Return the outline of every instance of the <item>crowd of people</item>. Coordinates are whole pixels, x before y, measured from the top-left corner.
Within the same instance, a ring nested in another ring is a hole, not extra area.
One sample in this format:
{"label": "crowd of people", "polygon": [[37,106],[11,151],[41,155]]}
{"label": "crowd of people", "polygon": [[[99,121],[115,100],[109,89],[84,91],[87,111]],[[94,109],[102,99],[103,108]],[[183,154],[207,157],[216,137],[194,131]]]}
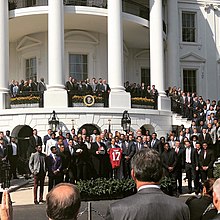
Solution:
{"label": "crowd of people", "polygon": [[[111,90],[109,85],[106,79],[99,78],[98,80],[95,78],[83,80],[78,80],[78,81],[74,78],[70,76],[68,80],[65,83],[65,88],[68,94],[68,106],[72,108],[73,101],[72,99],[74,95],[84,96],[87,95],[92,95],[103,98],[104,107],[109,107],[109,94]],[[9,85],[9,90],[11,98],[12,97],[26,96],[33,95],[42,96],[47,87],[42,77],[38,83],[35,77],[34,79],[24,80],[18,81],[13,79]],[[126,92],[129,92],[131,94],[131,98],[138,97],[150,99],[154,100],[155,104],[154,108],[156,109],[157,107],[158,92],[154,85],[152,86],[146,86],[145,83],[138,84],[134,83],[130,83],[127,81],[124,85]]]}
{"label": "crowd of people", "polygon": [[[47,134],[41,138],[37,133],[36,129],[33,130],[33,134],[29,140],[29,146],[25,155],[27,162],[25,166],[26,169],[24,173],[26,177],[33,176],[35,183],[35,192],[37,192],[37,185],[41,187],[39,201],[36,194],[34,201],[37,205],[42,199],[45,176],[47,172],[49,179],[49,191],[57,184],[63,182],[74,183],[79,180],[86,180],[99,177],[123,179],[124,178],[131,178],[131,160],[134,155],[142,149],[155,149],[160,155],[163,167],[163,175],[176,180],[173,189],[173,195],[177,195],[182,193],[182,174],[184,169],[188,183],[188,192],[190,193],[194,191],[198,194],[202,189],[202,184],[209,178],[213,178],[213,165],[220,153],[220,134],[219,121],[215,119],[211,122],[207,121],[200,127],[196,126],[194,121],[192,121],[192,126],[188,128],[181,127],[179,132],[172,131],[165,137],[158,138],[154,131],[151,135],[148,129],[144,134],[140,128],[137,132],[130,131],[127,133],[116,131],[114,134],[105,130],[99,134],[99,131],[95,129],[92,134],[88,134],[87,130],[83,129],[77,133],[74,128],[65,134],[61,130],[56,134],[49,129]],[[10,137],[10,130],[5,133],[0,132],[0,156],[1,160],[6,160],[11,164],[10,178],[17,178],[18,169],[18,165],[22,165],[18,161],[21,154],[24,155],[20,146],[17,145],[15,137]],[[26,168],[28,163],[29,169]]]}
{"label": "crowd of people", "polygon": [[19,81],[13,79],[9,85],[9,92],[11,97],[25,96],[34,95],[39,95],[44,92],[47,88],[46,89],[46,85],[44,81],[44,77],[43,79],[42,77],[38,83],[34,77],[33,81],[32,79],[26,80],[24,80],[22,79],[19,84]]}
{"label": "crowd of people", "polygon": [[[220,178],[216,180],[211,178],[205,181],[203,185],[203,190],[200,197],[193,196],[188,198],[185,203],[177,198],[168,196],[161,191],[159,184],[163,174],[163,170],[160,153],[152,149],[146,148],[136,152],[131,161],[131,175],[136,185],[137,193],[112,203],[108,206],[105,218],[107,220],[117,220],[128,219],[132,220],[141,219],[158,220],[162,219],[167,220],[216,220],[220,218]],[[46,213],[49,220],[58,220],[69,219],[76,220],[78,216],[81,204],[80,193],[77,187],[69,183],[59,183],[49,191],[46,197]],[[2,203],[0,207],[0,218],[3,220],[9,220],[13,219],[13,215],[12,202],[8,191],[4,191],[2,195]]]}

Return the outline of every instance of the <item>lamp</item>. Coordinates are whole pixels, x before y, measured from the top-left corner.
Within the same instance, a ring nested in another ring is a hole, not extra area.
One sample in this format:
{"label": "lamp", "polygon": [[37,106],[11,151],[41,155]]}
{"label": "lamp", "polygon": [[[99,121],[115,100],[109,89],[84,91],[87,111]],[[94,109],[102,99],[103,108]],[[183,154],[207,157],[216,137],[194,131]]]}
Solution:
{"label": "lamp", "polygon": [[53,110],[52,114],[48,120],[48,124],[50,125],[50,130],[51,128],[52,132],[56,132],[57,131],[57,127],[59,124],[59,120],[54,110]]}
{"label": "lamp", "polygon": [[127,131],[130,131],[131,121],[131,119],[129,115],[128,111],[125,110],[123,113],[123,115],[121,121],[121,127],[123,128],[123,132],[124,130],[127,134]]}

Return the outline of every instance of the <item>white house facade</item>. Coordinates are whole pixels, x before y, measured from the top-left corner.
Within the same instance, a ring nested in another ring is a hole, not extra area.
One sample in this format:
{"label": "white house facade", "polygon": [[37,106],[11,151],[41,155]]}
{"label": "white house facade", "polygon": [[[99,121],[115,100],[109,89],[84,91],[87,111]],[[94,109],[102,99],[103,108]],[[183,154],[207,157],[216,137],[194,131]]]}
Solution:
{"label": "white house facade", "polygon": [[[73,126],[78,129],[85,125],[92,125],[100,130],[107,129],[110,123],[111,131],[122,130],[121,123],[122,113],[127,109],[131,118],[131,131],[142,127],[157,132],[159,136],[164,136],[172,129],[172,125],[179,125],[170,109],[170,101],[165,94],[166,88],[175,86],[180,87],[185,91],[194,92],[204,97],[218,100],[220,96],[220,38],[220,1],[186,0],[66,0],[1,0],[0,5],[0,110],[0,131],[11,130],[16,136],[24,126],[37,129],[40,136],[44,135],[48,127],[48,119],[54,109],[59,119],[59,128],[65,132],[69,131]],[[108,108],[100,107],[68,107],[68,97],[64,85],[70,75],[80,80],[93,77],[107,79],[111,89]],[[44,93],[44,106],[32,108],[13,108],[10,102],[8,86],[11,80],[29,79],[35,76],[38,80],[43,77],[48,88]],[[130,94],[125,91],[124,85],[126,81],[138,83],[144,82],[150,85],[155,85],[159,92],[158,109],[132,108]],[[82,66],[81,71],[76,71],[77,66]]]}

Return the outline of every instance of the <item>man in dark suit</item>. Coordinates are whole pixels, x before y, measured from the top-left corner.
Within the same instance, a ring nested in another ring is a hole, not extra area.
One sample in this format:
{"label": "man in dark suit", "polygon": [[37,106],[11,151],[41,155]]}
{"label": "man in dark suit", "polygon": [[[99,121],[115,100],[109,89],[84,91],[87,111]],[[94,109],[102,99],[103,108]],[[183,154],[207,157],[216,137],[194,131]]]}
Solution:
{"label": "man in dark suit", "polygon": [[196,151],[195,148],[192,148],[190,143],[189,141],[185,141],[184,144],[185,149],[184,150],[184,164],[186,173],[186,177],[188,180],[188,187],[189,193],[192,193],[192,180],[195,180],[195,172],[197,168],[198,170],[198,159],[196,155]]}
{"label": "man in dark suit", "polygon": [[57,150],[55,146],[50,147],[51,153],[50,155],[46,157],[46,165],[48,172],[49,183],[48,184],[48,192],[56,185],[60,183],[62,180],[62,172],[61,174],[62,164],[61,157],[57,155]]}
{"label": "man in dark suit", "polygon": [[92,163],[94,170],[93,169],[94,173],[93,175],[95,178],[100,177],[107,177],[109,176],[108,169],[110,165],[108,164],[109,162],[109,157],[107,153],[107,149],[106,145],[102,142],[101,143],[101,139],[100,135],[97,135],[96,138],[96,142],[92,143],[90,151],[91,155]]}
{"label": "man in dark suit", "polygon": [[189,220],[189,210],[187,206],[182,202],[176,198],[171,197],[165,194],[160,190],[159,183],[162,176],[162,166],[159,153],[155,150],[143,149],[135,154],[132,160],[131,166],[132,168],[131,174],[136,184],[137,190],[138,192],[134,195],[125,198],[117,202],[110,204],[107,211],[106,220],[120,220],[124,219],[135,220],[141,219],[156,220]]}
{"label": "man in dark suit", "polygon": [[[34,204],[39,204],[39,202],[41,203],[45,202],[43,200],[44,184],[46,172],[46,166],[45,161],[46,155],[42,153],[42,145],[41,147],[40,145],[36,147],[36,152],[31,154],[31,156],[29,162],[29,168],[34,177]],[[37,191],[39,185],[40,187],[39,201],[38,202],[37,195]]]}
{"label": "man in dark suit", "polygon": [[11,143],[7,145],[7,152],[8,150],[7,157],[8,159],[11,167],[10,172],[10,176],[12,177],[13,175],[13,179],[18,179],[17,174],[18,164],[19,148],[18,143],[17,145],[16,140],[13,136],[11,139]]}
{"label": "man in dark suit", "polygon": [[177,187],[177,183],[178,181],[178,185],[177,189],[180,194],[182,194],[182,169],[184,165],[184,149],[182,148],[179,140],[176,140],[175,142],[175,146],[174,150],[176,155],[176,163],[174,169],[174,176],[176,184]]}
{"label": "man in dark suit", "polygon": [[50,128],[49,130],[48,128],[47,133],[43,138],[44,147],[45,145],[46,147],[46,142],[50,139],[51,139],[52,130]]}
{"label": "man in dark suit", "polygon": [[33,129],[33,134],[34,135],[30,136],[29,143],[28,154],[28,158],[30,157],[31,153],[37,152],[36,151],[36,147],[38,146],[42,146],[42,141],[41,137],[37,135],[37,129]]}
{"label": "man in dark suit", "polygon": [[68,81],[65,83],[65,87],[67,91],[68,95],[68,106],[71,107],[72,107],[72,99],[74,88],[73,82],[72,81],[72,77],[70,76]]}
{"label": "man in dark suit", "polygon": [[109,103],[109,98],[110,88],[105,79],[104,79],[102,84],[100,88],[101,88],[102,95],[104,102],[104,107],[108,107],[109,105],[108,101]]}
{"label": "man in dark suit", "polygon": [[213,203],[215,207],[218,211],[218,213],[215,218],[211,219],[214,220],[220,220],[220,178],[218,178],[213,185]]}
{"label": "man in dark suit", "polygon": [[209,145],[213,144],[212,143],[212,139],[209,133],[207,133],[207,127],[203,127],[202,132],[199,136],[198,139],[199,143],[202,144],[205,142]]}
{"label": "man in dark suit", "polygon": [[38,86],[37,89],[40,94],[40,105],[38,106],[43,107],[44,101],[44,91],[48,90],[47,89],[46,85],[44,81],[44,78],[41,78],[39,84],[38,82]]}
{"label": "man in dark suit", "polygon": [[205,141],[202,145],[203,149],[199,156],[199,165],[201,173],[201,179],[203,183],[207,178],[213,178],[213,165],[215,161],[215,159],[214,152],[210,149],[208,149],[208,145]]}
{"label": "man in dark suit", "polygon": [[139,151],[144,148],[143,142],[142,141],[142,137],[141,136],[137,136],[136,138],[135,147],[135,152]]}
{"label": "man in dark suit", "polygon": [[154,131],[154,133],[152,133],[151,138],[152,136],[151,143],[151,148],[158,151],[160,153],[161,153],[160,150],[160,142],[158,138],[157,140],[157,135]]}
{"label": "man in dark suit", "polygon": [[133,135],[129,135],[128,139],[129,140],[125,142],[125,146],[126,146],[123,150],[124,158],[123,163],[124,161],[124,167],[123,165],[124,171],[124,178],[129,178],[131,177],[130,172],[131,174],[131,169],[130,164],[131,160],[135,153],[135,144],[133,140]]}

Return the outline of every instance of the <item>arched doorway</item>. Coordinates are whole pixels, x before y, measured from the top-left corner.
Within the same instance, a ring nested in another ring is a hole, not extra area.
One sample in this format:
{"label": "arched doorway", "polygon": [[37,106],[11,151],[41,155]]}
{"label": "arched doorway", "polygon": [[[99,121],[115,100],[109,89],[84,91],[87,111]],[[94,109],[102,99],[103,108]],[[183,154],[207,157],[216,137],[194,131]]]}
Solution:
{"label": "arched doorway", "polygon": [[33,134],[33,130],[30,126],[24,125],[18,125],[12,130],[11,135],[11,136],[16,138],[18,141],[18,145],[20,149],[20,156],[25,159],[27,159],[27,150],[29,146],[29,142],[30,136],[34,135]]}
{"label": "arched doorway", "polygon": [[143,135],[145,135],[147,130],[150,132],[151,135],[154,131],[155,133],[155,130],[153,126],[149,124],[146,124],[144,125],[140,128],[142,132]]}
{"label": "arched doorway", "polygon": [[81,133],[83,129],[86,129],[87,133],[87,135],[89,135],[93,134],[93,132],[96,128],[98,136],[100,133],[100,129],[97,125],[91,124],[85,124],[79,128],[78,133],[79,135]]}

